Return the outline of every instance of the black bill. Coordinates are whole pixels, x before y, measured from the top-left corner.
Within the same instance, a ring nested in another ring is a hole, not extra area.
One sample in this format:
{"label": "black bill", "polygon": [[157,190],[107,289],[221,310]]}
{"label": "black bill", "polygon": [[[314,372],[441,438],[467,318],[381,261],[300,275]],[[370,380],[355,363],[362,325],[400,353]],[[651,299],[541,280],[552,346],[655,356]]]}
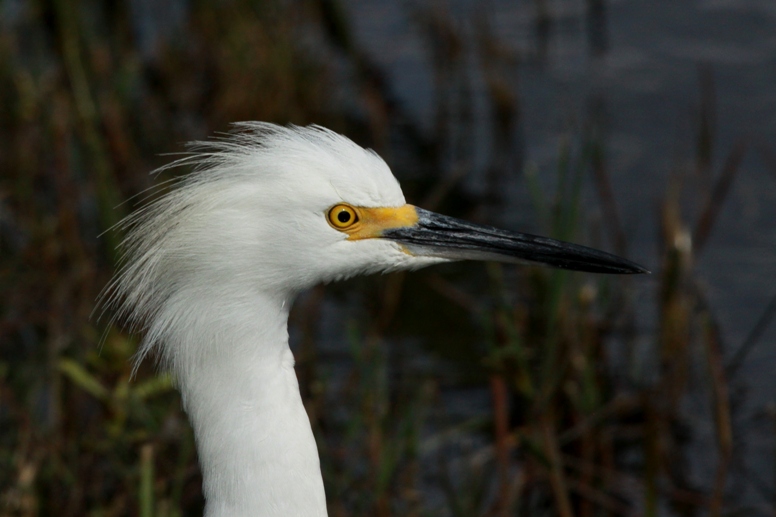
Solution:
{"label": "black bill", "polygon": [[633,274],[650,273],[645,268],[628,260],[596,249],[539,236],[502,230],[494,227],[476,224],[438,214],[417,207],[418,222],[412,226],[387,229],[381,233],[383,238],[388,238],[404,245],[411,253],[421,256],[432,256],[457,260],[487,260],[510,262],[544,264],[569,270],[599,273],[622,274]]}

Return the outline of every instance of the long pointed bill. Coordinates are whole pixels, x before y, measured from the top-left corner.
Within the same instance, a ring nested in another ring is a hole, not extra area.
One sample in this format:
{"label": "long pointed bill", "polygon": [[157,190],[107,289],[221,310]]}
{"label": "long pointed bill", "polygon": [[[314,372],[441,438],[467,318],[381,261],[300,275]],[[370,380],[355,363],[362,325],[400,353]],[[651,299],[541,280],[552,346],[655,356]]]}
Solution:
{"label": "long pointed bill", "polygon": [[434,213],[414,206],[418,219],[411,224],[382,229],[379,236],[401,243],[414,255],[447,258],[454,260],[487,260],[508,262],[544,264],[564,269],[597,273],[624,274],[637,274],[650,272],[641,266],[615,255],[587,247],[535,235],[506,231],[490,226],[480,225]]}

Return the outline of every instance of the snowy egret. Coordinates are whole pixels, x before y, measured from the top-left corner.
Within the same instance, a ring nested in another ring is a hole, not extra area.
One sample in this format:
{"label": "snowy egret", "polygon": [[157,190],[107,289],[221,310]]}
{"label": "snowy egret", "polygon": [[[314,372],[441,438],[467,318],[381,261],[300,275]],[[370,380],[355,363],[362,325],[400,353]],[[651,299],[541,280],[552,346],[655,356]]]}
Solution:
{"label": "snowy egret", "polygon": [[590,248],[457,220],[406,204],[402,191],[386,163],[372,151],[363,149],[346,138],[321,127],[282,127],[266,123],[241,123],[233,135],[194,145],[190,154],[172,165],[193,164],[196,168],[170,192],[124,221],[126,264],[109,287],[109,302],[120,316],[145,332],[137,361],[153,351],[174,374],[194,431],[202,470],[207,516],[296,517],[326,516],[327,512],[317,448],[300,395],[288,342],[287,317],[296,293],[313,285],[368,273],[415,269],[437,263],[465,259],[539,263],[574,270],[604,273],[643,273],[647,270],[625,259]]}

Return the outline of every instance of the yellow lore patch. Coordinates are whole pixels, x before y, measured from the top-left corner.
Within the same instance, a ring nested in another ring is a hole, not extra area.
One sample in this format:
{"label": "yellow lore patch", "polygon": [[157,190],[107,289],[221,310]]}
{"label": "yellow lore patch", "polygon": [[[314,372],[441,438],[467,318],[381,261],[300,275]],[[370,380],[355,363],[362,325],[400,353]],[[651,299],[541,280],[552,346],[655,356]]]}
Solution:
{"label": "yellow lore patch", "polygon": [[[381,207],[377,208],[357,207],[341,204],[337,204],[327,212],[327,220],[332,227],[348,235],[348,240],[357,240],[380,237],[383,231],[394,228],[410,227],[416,224],[418,220],[417,211],[413,205],[406,204],[400,207]],[[342,219],[346,219],[345,213],[351,213],[355,216],[347,222],[351,224],[343,224]]]}

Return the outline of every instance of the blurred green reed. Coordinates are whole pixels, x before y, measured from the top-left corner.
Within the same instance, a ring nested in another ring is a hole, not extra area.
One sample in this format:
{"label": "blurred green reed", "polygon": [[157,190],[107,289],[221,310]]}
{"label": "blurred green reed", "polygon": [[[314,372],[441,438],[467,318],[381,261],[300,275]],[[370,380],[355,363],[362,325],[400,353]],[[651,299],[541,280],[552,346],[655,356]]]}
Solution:
{"label": "blurred green reed", "polygon": [[[473,22],[493,123],[494,151],[483,199],[465,197],[458,184],[472,164],[472,83],[463,54],[467,39],[443,6],[411,11],[430,51],[437,90],[433,131],[424,134],[401,109],[378,68],[352,37],[342,4],[332,0],[292,3],[237,0],[215,4],[191,1],[185,25],[150,58],[142,56],[127,15],[128,2],[29,0],[0,43],[0,265],[0,515],[184,516],[201,514],[202,501],[194,440],[171,380],[144,363],[132,380],[132,357],[138,340],[104,319],[89,319],[97,296],[116,266],[120,231],[103,233],[138,203],[130,198],[155,183],[146,173],[169,160],[157,155],[245,119],[326,124],[389,156],[409,154],[430,176],[405,182],[411,202],[485,220],[498,212],[500,185],[513,170],[508,160],[521,105],[511,86],[522,62],[495,39],[485,16]],[[294,309],[300,383],[318,441],[332,517],[360,516],[655,515],[721,515],[740,510],[725,489],[737,451],[729,392],[730,378],[774,313],[769,308],[729,364],[715,319],[693,274],[693,261],[703,248],[747,149],[744,141],[733,148],[715,178],[712,78],[704,71],[694,171],[676,170],[660,210],[659,263],[651,279],[600,278],[555,270],[493,264],[389,276],[312,290]],[[595,126],[576,129],[560,145],[553,192],[530,165],[522,172],[541,231],[554,237],[628,250],[608,178],[605,143]],[[688,473],[685,400],[699,375],[704,380],[692,393],[707,399],[717,437],[716,470],[705,487],[696,486]],[[354,296],[366,306],[349,327],[346,354],[330,357],[317,350],[324,301]],[[486,390],[492,402],[479,416],[453,420],[442,407],[445,389]],[[306,31],[316,31],[352,68],[347,79],[298,41]],[[637,327],[635,311],[653,303],[658,326],[653,334]],[[416,355],[433,355],[448,372],[411,367]],[[634,282],[657,283],[654,299],[634,298]],[[356,96],[348,113],[337,93],[345,81]],[[537,33],[546,37],[547,5],[538,2]],[[587,207],[581,192],[591,183],[600,205]],[[695,195],[699,213],[687,215],[681,200]],[[588,214],[598,209],[606,217],[602,226],[588,224]],[[405,343],[426,340],[423,351]]]}

